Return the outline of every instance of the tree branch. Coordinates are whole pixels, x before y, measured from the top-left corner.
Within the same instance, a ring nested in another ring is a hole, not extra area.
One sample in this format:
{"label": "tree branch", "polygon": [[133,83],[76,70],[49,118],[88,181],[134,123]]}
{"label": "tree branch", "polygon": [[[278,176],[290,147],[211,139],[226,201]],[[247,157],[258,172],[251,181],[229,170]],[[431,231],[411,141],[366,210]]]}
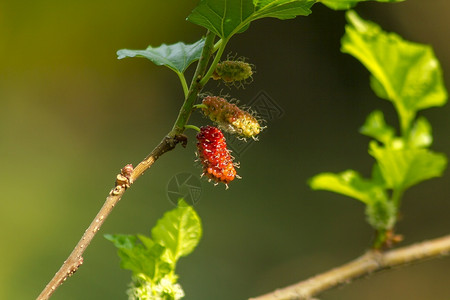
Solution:
{"label": "tree branch", "polygon": [[156,160],[163,154],[175,148],[179,142],[185,147],[188,139],[183,135],[184,127],[190,116],[195,101],[203,86],[200,82],[204,75],[213,50],[215,34],[207,31],[204,47],[200,58],[187,96],[184,102],[173,128],[169,133],[150,154],[133,169],[132,165],[126,165],[116,177],[115,188],[111,190],[104,204],[79,241],[68,258],[44,289],[36,300],[48,300],[54,292],[65,280],[76,272],[83,262],[83,254],[98,231],[115,206],[120,200],[125,191],[147,170],[151,167]]}
{"label": "tree branch", "polygon": [[433,258],[450,255],[450,235],[440,238],[384,252],[373,250],[369,251],[360,257],[346,264],[298,283],[255,298],[251,298],[251,300],[267,300],[308,299],[324,291],[369,274],[382,270],[394,267],[401,266]]}
{"label": "tree branch", "polygon": [[79,241],[68,258],[63,264],[59,270],[37,298],[39,300],[48,299],[53,293],[65,280],[76,272],[83,262],[82,255],[100,228],[115,206],[120,200],[127,188],[131,186],[133,182],[141,176],[145,170],[149,169],[152,165],[162,154],[175,148],[176,144],[179,142],[185,143],[182,137],[175,138],[165,137],[157,147],[133,170],[129,164],[122,169],[121,174],[117,175],[115,188],[111,190],[104,204]]}

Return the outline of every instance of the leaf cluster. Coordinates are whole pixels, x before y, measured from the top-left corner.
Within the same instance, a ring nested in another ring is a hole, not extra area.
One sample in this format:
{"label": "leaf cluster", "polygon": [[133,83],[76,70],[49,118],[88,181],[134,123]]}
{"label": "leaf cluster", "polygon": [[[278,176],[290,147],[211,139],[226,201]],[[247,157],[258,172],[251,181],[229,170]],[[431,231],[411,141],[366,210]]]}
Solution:
{"label": "leaf cluster", "polygon": [[391,101],[398,114],[401,131],[398,136],[394,128],[386,123],[382,111],[376,110],[369,115],[360,130],[361,133],[374,139],[369,144],[369,153],[375,160],[371,178],[365,179],[355,170],[348,170],[338,174],[324,173],[317,175],[310,180],[310,186],[317,190],[328,190],[354,198],[366,204],[366,212],[369,224],[380,233],[374,247],[380,247],[386,240],[386,233],[392,231],[396,222],[402,196],[406,189],[425,180],[442,175],[447,163],[446,155],[429,150],[433,140],[431,125],[424,116],[416,117],[419,110],[435,106],[441,106],[446,103],[447,95],[443,82],[441,68],[430,46],[410,42],[393,33],[386,33],[376,24],[362,19],[353,11],[349,11],[347,15],[348,23],[342,42],[342,51],[356,57],[371,73],[371,87],[379,97]]}
{"label": "leaf cluster", "polygon": [[192,207],[186,204],[185,200],[180,200],[177,208],[165,213],[163,217],[157,221],[156,225],[151,229],[151,237],[144,235],[106,234],[105,238],[111,241],[115,245],[118,250],[118,254],[121,260],[121,267],[132,271],[135,285],[139,287],[143,285],[143,278],[153,289],[147,294],[154,295],[158,294],[158,287],[163,279],[175,286],[177,279],[175,272],[176,264],[180,257],[185,256],[191,253],[197,245],[202,235],[202,230],[200,218]]}

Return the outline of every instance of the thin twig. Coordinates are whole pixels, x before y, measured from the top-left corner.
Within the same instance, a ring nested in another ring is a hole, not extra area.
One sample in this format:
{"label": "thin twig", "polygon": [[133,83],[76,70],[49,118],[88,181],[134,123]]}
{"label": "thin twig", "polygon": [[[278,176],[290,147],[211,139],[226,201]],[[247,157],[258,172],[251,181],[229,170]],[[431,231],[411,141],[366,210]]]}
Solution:
{"label": "thin twig", "polygon": [[250,300],[279,300],[308,299],[322,292],[351,281],[355,279],[381,270],[413,263],[427,259],[445,256],[450,254],[450,235],[439,238],[385,252],[372,250],[358,258],[346,264],[298,283],[272,292],[264,295],[253,298]]}
{"label": "thin twig", "polygon": [[179,138],[175,138],[165,137],[157,147],[129,174],[126,173],[124,167],[121,174],[117,175],[116,184],[115,188],[111,190],[104,204],[79,241],[68,258],[63,264],[59,270],[37,298],[39,300],[49,299],[49,298],[53,293],[65,280],[76,272],[83,262],[83,258],[82,256],[87,247],[115,206],[120,200],[126,189],[131,186],[133,182],[141,176],[145,170],[149,169],[156,160],[164,153],[173,149],[180,140]]}
{"label": "thin twig", "polygon": [[83,262],[83,254],[98,231],[115,206],[120,200],[125,191],[147,170],[151,167],[154,162],[163,154],[175,148],[179,142],[185,147],[188,139],[183,135],[184,127],[190,116],[195,101],[203,86],[200,82],[204,75],[214,47],[214,43],[215,33],[207,32],[205,40],[205,45],[200,58],[187,96],[184,102],[173,128],[169,133],[151,153],[133,169],[131,165],[125,166],[117,176],[115,187],[111,191],[104,204],[67,259],[38,297],[37,300],[48,300],[54,292],[65,280],[76,272]]}

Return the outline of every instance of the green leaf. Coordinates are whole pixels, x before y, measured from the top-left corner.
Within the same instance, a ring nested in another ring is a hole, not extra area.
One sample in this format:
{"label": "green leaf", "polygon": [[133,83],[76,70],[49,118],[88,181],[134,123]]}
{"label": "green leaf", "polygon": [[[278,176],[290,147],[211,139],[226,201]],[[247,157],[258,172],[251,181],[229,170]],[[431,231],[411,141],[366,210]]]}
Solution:
{"label": "green leaf", "polygon": [[[360,2],[370,1],[372,0],[318,0],[318,2],[322,2],[325,5],[332,9],[337,10],[344,10],[349,9],[355,6]],[[405,0],[375,0],[373,1],[382,2],[401,2]]]}
{"label": "green leaf", "polygon": [[371,113],[367,118],[365,124],[361,127],[360,132],[365,135],[372,137],[385,144],[390,142],[394,136],[395,132],[394,128],[393,128],[385,123],[384,116],[382,112],[377,110]]}
{"label": "green leaf", "polygon": [[397,148],[391,147],[383,147],[372,141],[369,147],[369,152],[377,161],[384,179],[388,188],[403,190],[422,181],[435,177],[441,176],[447,164],[447,160],[444,154],[435,153],[427,149],[421,148],[417,148],[401,147]]}
{"label": "green leaf", "polygon": [[371,85],[377,95],[393,102],[401,118],[402,130],[408,129],[418,110],[436,106],[443,106],[446,102],[447,94],[443,81],[441,67],[430,46],[406,41],[396,34],[383,32],[380,27],[374,23],[362,19],[353,11],[348,11],[347,18],[349,23],[346,27],[346,33],[342,39],[342,52],[352,55],[362,62],[372,75]]}
{"label": "green leaf", "polygon": [[307,0],[254,0],[253,2],[255,6],[255,12],[251,21],[267,17],[277,18],[281,20],[292,19],[298,16],[308,16],[311,12],[310,8],[317,1]]}
{"label": "green leaf", "polygon": [[155,48],[150,46],[145,50],[134,50],[124,49],[117,51],[118,59],[122,59],[126,57],[143,57],[148,59],[157,65],[162,65],[166,66],[179,74],[181,74],[188,68],[190,64],[199,59],[204,45],[204,38],[192,44],[185,44],[181,42],[169,45],[163,44],[160,46]]}
{"label": "green leaf", "polygon": [[105,234],[104,237],[108,240],[112,242],[113,242],[114,246],[119,249],[131,249],[136,245],[137,237],[132,235],[114,234]]}
{"label": "green leaf", "polygon": [[159,284],[161,279],[165,277],[169,279],[174,283],[176,282],[175,268],[176,262],[180,256],[184,256],[190,253],[196,247],[201,235],[201,228],[200,219],[193,209],[181,199],[177,208],[168,212],[160,219],[152,230],[153,239],[143,235],[125,235],[121,234],[111,235],[105,235],[105,238],[111,241],[118,249],[118,254],[121,259],[121,267],[125,269],[131,270],[136,278],[148,278],[152,281],[152,285]]}
{"label": "green leaf", "polygon": [[164,216],[160,219],[152,230],[152,237],[154,241],[166,247],[169,261],[168,262],[175,265],[179,257],[188,255],[196,246],[201,238],[202,232],[201,223],[199,218],[194,209],[182,200],[179,203],[177,208],[164,214]]}
{"label": "green leaf", "polygon": [[193,23],[204,27],[210,30],[223,39],[229,39],[232,35],[245,31],[251,22],[255,20],[267,17],[277,18],[282,20],[295,18],[296,16],[303,15],[305,16],[311,13],[310,7],[317,1],[313,0],[202,0],[198,6],[194,9],[187,19]]}
{"label": "green leaf", "polygon": [[371,176],[372,176],[371,178],[374,184],[381,186],[386,186],[384,178],[382,174],[379,166],[376,162],[373,166]]}
{"label": "green leaf", "polygon": [[424,147],[429,147],[432,143],[433,141],[431,124],[430,126],[429,122],[423,117],[419,117],[416,121],[412,128],[408,141],[410,146],[419,148]]}
{"label": "green leaf", "polygon": [[310,187],[314,190],[326,190],[345,195],[356,199],[368,204],[372,203],[375,201],[387,201],[387,199],[383,186],[376,182],[362,178],[356,171],[348,170],[338,174],[330,173],[322,173],[315,176],[309,181]]}
{"label": "green leaf", "polygon": [[[149,248],[142,244],[138,243],[138,238],[133,235],[125,235],[119,234],[111,235],[109,234],[104,237],[113,242],[118,249],[118,254],[121,259],[121,268],[131,270],[134,274],[138,274],[142,273],[153,279],[159,279],[170,271],[160,259],[166,249],[162,245],[154,244]],[[159,270],[165,270],[162,274]]]}
{"label": "green leaf", "polygon": [[155,244],[155,243],[151,238],[141,234],[136,234],[137,237],[147,249],[151,249]]}

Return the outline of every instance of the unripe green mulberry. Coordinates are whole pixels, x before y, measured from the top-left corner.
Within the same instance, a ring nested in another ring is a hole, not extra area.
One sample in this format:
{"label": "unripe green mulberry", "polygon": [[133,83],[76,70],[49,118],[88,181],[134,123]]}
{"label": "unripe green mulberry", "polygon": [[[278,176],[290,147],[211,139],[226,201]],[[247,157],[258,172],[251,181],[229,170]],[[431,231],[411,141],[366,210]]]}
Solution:
{"label": "unripe green mulberry", "polygon": [[225,99],[217,96],[206,96],[202,102],[202,112],[213,121],[218,124],[220,128],[226,131],[240,136],[246,138],[255,138],[255,136],[259,134],[262,129],[257,119],[250,113],[229,102]]}
{"label": "unripe green mulberry", "polygon": [[242,60],[227,60],[221,62],[217,64],[216,68],[211,77],[215,80],[223,79],[222,80],[227,83],[242,82],[251,77],[253,73],[252,66],[248,63]]}

